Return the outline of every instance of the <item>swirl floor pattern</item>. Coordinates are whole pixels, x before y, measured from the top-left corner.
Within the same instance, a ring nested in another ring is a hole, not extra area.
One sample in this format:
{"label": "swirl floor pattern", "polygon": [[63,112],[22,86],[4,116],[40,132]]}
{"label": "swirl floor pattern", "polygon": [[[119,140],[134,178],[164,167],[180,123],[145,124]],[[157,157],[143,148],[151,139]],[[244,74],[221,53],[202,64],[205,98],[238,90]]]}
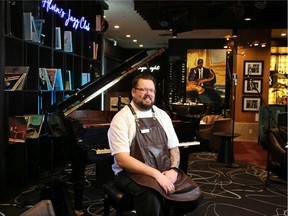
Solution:
{"label": "swirl floor pattern", "polygon": [[[217,154],[206,152],[190,154],[188,173],[192,179],[196,181],[202,190],[204,197],[203,202],[188,216],[262,216],[288,216],[287,199],[287,182],[280,179],[272,174],[270,176],[271,184],[266,184],[266,178],[267,174],[265,170],[245,162],[237,161],[239,168],[228,168],[223,164],[216,162]],[[281,181],[281,183],[274,182],[275,179]]]}
{"label": "swirl floor pattern", "polygon": [[[282,181],[282,184],[272,182],[272,184],[265,184],[267,174],[265,170],[247,162],[238,160],[236,161],[239,167],[235,168],[228,168],[223,164],[216,162],[217,154],[209,152],[190,153],[188,168],[188,175],[197,182],[201,189],[203,194],[203,202],[193,211],[185,216],[288,216],[287,199],[287,181]],[[92,164],[86,166],[86,182],[83,197],[83,212],[82,216],[103,216],[103,192],[100,185],[95,180],[96,167]],[[40,195],[42,190],[46,186],[40,182],[24,191],[8,203],[0,204],[0,213],[6,216],[15,215],[19,215],[39,201]],[[67,176],[58,175],[54,180],[64,182],[72,205],[74,204],[73,195],[73,184],[66,179]],[[276,176],[271,173],[270,180],[281,180]],[[110,216],[116,216],[114,209],[110,207]],[[136,214],[127,213],[126,216]]]}

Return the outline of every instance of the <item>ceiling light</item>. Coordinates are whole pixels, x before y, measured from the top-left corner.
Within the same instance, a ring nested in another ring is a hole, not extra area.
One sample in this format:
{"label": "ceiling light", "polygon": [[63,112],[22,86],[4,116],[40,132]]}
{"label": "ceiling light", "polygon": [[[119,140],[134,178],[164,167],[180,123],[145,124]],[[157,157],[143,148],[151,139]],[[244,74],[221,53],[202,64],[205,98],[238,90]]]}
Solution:
{"label": "ceiling light", "polygon": [[281,37],[282,35],[283,37],[287,35],[286,33],[281,33]]}
{"label": "ceiling light", "polygon": [[119,29],[121,27],[117,25],[114,26],[115,29]]}
{"label": "ceiling light", "polygon": [[259,46],[259,41],[254,41],[253,45],[255,46]]}
{"label": "ceiling light", "polygon": [[113,42],[114,47],[115,46],[117,46],[117,41],[115,39]]}
{"label": "ceiling light", "polygon": [[251,17],[245,17],[244,20],[247,21],[251,21]]}
{"label": "ceiling light", "polygon": [[142,43],[141,45],[140,43],[139,47],[143,47]]}
{"label": "ceiling light", "polygon": [[261,45],[260,43],[261,47],[266,47],[267,44],[265,43],[261,43]]}
{"label": "ceiling light", "polygon": [[137,40],[135,39],[132,40],[134,41],[132,42],[137,43]]}
{"label": "ceiling light", "polygon": [[126,37],[129,38],[132,36],[128,34],[127,33]]}

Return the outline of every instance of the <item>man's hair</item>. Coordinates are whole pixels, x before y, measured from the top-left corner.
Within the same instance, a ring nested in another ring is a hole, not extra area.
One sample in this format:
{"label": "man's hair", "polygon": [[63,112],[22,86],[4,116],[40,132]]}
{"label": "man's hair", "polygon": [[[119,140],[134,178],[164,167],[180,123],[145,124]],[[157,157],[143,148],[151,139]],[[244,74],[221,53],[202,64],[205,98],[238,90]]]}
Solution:
{"label": "man's hair", "polygon": [[198,59],[197,64],[199,65],[201,62],[203,65],[204,60],[203,62],[203,59]]}
{"label": "man's hair", "polygon": [[156,87],[156,81],[154,77],[151,73],[140,73],[138,74],[133,78],[132,83],[132,88],[136,88],[138,84],[139,79],[142,79],[154,81],[153,82]]}

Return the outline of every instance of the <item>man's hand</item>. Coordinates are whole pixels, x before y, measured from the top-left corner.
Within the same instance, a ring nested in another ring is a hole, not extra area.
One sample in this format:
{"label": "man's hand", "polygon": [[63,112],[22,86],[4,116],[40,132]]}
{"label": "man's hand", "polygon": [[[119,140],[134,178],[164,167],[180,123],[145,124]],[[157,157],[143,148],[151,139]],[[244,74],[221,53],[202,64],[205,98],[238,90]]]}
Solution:
{"label": "man's hand", "polygon": [[[175,191],[175,187],[173,183],[169,177],[163,172],[164,173],[160,173],[160,175],[157,175],[156,180],[165,192],[167,194],[171,194]],[[171,172],[169,171],[165,171],[166,173]],[[172,170],[171,171],[172,173]],[[177,179],[177,176],[176,177]]]}
{"label": "man's hand", "polygon": [[169,169],[171,170],[164,171],[162,174],[166,176],[170,179],[173,184],[176,182],[178,174],[177,171],[173,170],[175,169]]}

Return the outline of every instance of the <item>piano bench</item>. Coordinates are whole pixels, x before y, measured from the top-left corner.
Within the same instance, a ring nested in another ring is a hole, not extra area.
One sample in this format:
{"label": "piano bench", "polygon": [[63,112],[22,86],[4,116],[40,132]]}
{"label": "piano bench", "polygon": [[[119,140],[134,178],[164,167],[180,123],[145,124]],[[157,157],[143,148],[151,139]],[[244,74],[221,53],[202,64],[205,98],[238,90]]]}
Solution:
{"label": "piano bench", "polygon": [[[122,191],[122,190],[117,187],[116,186],[113,181],[109,181],[108,183],[103,184],[104,196],[104,216],[109,216],[110,206],[112,206],[116,211],[116,216],[122,216],[124,212],[131,212],[131,215],[137,215],[135,214],[137,213],[133,214],[131,211],[133,210],[133,200],[131,195]],[[130,214],[124,214],[126,215],[130,215]]]}

